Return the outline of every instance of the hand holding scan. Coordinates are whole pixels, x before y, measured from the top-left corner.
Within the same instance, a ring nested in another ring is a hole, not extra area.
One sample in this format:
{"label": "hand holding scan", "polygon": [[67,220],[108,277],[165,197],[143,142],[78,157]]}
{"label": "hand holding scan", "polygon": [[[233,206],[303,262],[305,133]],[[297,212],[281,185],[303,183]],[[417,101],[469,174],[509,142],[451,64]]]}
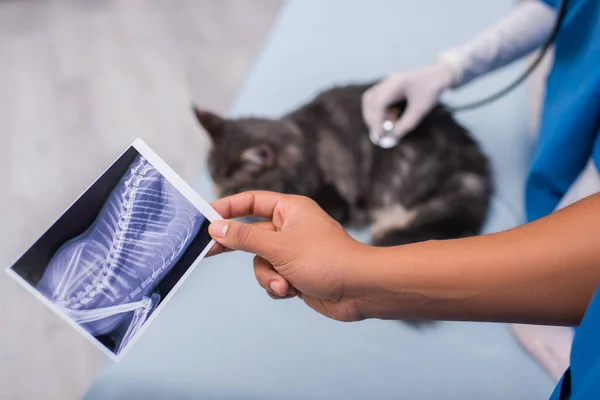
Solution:
{"label": "hand holding scan", "polygon": [[209,233],[219,243],[210,254],[214,255],[227,249],[246,251],[255,254],[254,267],[256,277],[261,286],[274,298],[287,298],[297,296],[313,309],[331,318],[344,321],[362,320],[356,300],[350,293],[349,272],[359,265],[360,249],[365,246],[351,238],[345,231],[342,226],[330,217],[313,201],[305,197],[257,191],[239,194],[216,201],[211,206],[226,219],[252,215],[269,219],[265,221],[250,224],[229,220],[216,221],[209,226]]}

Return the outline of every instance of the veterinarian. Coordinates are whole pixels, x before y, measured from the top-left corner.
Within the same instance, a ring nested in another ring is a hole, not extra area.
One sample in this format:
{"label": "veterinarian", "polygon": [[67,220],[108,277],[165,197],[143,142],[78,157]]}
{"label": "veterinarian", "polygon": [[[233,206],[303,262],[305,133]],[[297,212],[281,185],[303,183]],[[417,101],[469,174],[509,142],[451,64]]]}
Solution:
{"label": "veterinarian", "polygon": [[[431,241],[396,247],[373,247],[356,241],[334,220],[313,201],[304,197],[267,192],[247,192],[216,201],[212,207],[226,219],[211,223],[209,233],[219,243],[210,251],[213,256],[227,249],[255,253],[254,266],[256,278],[271,297],[278,299],[298,296],[309,306],[327,317],[343,321],[354,321],[368,318],[490,321],[579,326],[571,353],[571,367],[557,386],[551,399],[599,399],[600,393],[600,296],[590,303],[600,281],[600,194],[594,195],[539,220],[510,230],[494,234],[446,241]],[[266,218],[266,221],[247,224],[230,219],[250,215]]]}
{"label": "veterinarian", "polygon": [[[546,93],[536,146],[526,185],[526,213],[528,221],[534,221],[589,195],[600,191],[600,177],[598,171],[600,160],[600,141],[598,137],[600,122],[600,2],[596,0],[569,0],[565,5],[563,17],[554,40],[554,62],[547,81]],[[543,45],[555,30],[556,21],[562,5],[559,0],[523,1],[495,25],[465,44],[441,53],[434,64],[412,71],[394,73],[364,94],[363,101],[363,115],[370,129],[370,137],[375,143],[382,138],[385,109],[392,103],[402,99],[407,99],[407,109],[393,127],[392,134],[397,138],[401,138],[413,129],[438,101],[441,94],[448,89],[460,87],[487,73],[521,58]],[[513,331],[521,342],[557,381],[569,363],[569,355],[573,332],[572,328],[513,325]],[[600,238],[595,245],[600,248]]]}

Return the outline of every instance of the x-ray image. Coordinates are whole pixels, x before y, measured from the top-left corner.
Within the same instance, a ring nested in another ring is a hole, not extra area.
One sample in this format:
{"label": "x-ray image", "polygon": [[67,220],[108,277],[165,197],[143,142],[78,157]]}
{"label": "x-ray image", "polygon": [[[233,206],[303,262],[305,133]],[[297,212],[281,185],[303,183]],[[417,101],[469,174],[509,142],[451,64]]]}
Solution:
{"label": "x-ray image", "polygon": [[[138,334],[170,292],[197,260],[201,259],[213,242],[207,233],[208,223],[220,217],[181,181],[142,141],[136,141],[53,225],[11,268],[29,287],[51,304],[55,310],[89,334],[116,359]],[[182,193],[182,187],[186,190],[187,196]],[[165,174],[171,175],[171,182]]]}

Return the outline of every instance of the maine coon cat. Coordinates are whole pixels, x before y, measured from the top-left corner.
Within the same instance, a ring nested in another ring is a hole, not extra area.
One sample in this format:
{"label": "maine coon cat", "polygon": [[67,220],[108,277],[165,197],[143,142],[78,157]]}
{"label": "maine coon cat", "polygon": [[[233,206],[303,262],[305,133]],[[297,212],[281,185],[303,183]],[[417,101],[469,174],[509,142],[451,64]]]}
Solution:
{"label": "maine coon cat", "polygon": [[[478,234],[486,217],[492,190],[489,164],[478,145],[441,104],[437,106],[393,149],[381,149],[371,143],[361,112],[361,96],[371,85],[351,85],[327,90],[303,106],[278,119],[250,118],[226,119],[206,110],[195,108],[196,117],[209,135],[213,144],[209,157],[209,169],[219,195],[223,196],[254,189],[304,195],[312,198],[334,218],[342,224],[371,225],[373,244],[380,246],[398,245],[422,241],[464,237]],[[399,115],[404,109],[406,104],[401,102],[392,107]]]}

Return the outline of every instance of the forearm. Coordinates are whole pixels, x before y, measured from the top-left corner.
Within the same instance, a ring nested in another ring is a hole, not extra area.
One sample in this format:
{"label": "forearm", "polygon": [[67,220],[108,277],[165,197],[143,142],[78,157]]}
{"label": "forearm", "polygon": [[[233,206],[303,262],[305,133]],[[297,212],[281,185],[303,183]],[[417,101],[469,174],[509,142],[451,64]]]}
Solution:
{"label": "forearm", "polygon": [[449,65],[454,75],[453,87],[457,87],[467,83],[481,75],[506,65],[522,57],[540,47],[549,37],[556,18],[556,10],[538,0],[524,1],[497,23],[470,41],[462,45],[444,52],[439,56],[439,62]]}
{"label": "forearm", "polygon": [[389,319],[427,319],[514,322],[561,325],[578,325],[600,280],[600,196],[596,195],[539,221],[501,233],[464,239],[423,243],[400,247],[368,250],[362,267],[355,271],[354,280],[361,310],[365,317]]}

